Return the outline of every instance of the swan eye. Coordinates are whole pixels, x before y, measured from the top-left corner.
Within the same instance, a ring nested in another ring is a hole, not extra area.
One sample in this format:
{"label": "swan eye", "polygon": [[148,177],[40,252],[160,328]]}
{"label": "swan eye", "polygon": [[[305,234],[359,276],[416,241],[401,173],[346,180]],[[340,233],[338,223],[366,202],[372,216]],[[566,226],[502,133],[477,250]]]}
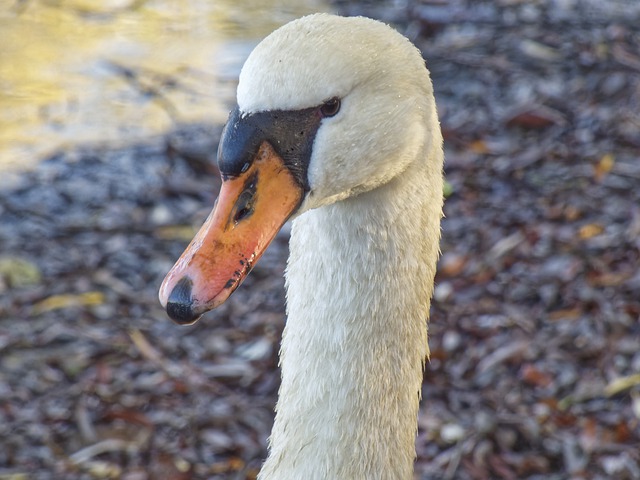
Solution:
{"label": "swan eye", "polygon": [[331,117],[336,115],[339,111],[341,106],[341,102],[339,98],[333,97],[325,102],[320,109],[321,112],[324,117]]}

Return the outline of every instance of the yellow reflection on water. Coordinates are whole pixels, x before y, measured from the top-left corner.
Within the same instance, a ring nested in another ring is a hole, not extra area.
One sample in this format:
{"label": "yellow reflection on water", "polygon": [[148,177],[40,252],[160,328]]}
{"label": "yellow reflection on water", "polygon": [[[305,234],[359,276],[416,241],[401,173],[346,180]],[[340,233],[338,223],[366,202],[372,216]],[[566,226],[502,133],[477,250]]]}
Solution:
{"label": "yellow reflection on water", "polygon": [[80,144],[120,145],[164,133],[179,123],[194,122],[223,123],[235,95],[236,79],[243,61],[256,43],[272,30],[292,19],[316,11],[327,11],[327,5],[320,0],[274,0],[262,1],[240,0],[113,0],[33,1],[12,3],[2,0],[0,6],[0,169],[32,166],[45,155]]}

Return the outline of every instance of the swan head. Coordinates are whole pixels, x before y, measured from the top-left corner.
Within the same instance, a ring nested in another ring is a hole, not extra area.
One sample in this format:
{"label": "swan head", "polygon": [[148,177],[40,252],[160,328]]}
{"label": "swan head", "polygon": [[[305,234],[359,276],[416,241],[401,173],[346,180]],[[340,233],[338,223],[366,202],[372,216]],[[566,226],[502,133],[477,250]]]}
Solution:
{"label": "swan head", "polygon": [[237,93],[237,106],[231,113],[222,135],[218,153],[218,162],[223,181],[216,206],[202,228],[165,279],[160,290],[160,300],[170,316],[179,323],[192,323],[203,313],[221,304],[240,284],[280,228],[289,218],[375,188],[389,181],[407,168],[421,150],[430,151],[430,145],[441,142],[431,83],[422,55],[405,37],[383,23],[362,17],[345,18],[326,14],[315,14],[291,22],[266,37],[251,53],[241,71]]}

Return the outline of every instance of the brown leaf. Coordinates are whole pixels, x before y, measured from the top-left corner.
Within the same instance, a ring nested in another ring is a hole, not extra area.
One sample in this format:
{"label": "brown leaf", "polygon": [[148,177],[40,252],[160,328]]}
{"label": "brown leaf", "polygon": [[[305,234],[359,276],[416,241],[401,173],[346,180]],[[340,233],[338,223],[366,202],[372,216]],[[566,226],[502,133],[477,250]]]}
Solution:
{"label": "brown leaf", "polygon": [[459,275],[464,269],[467,263],[467,257],[463,255],[456,254],[456,253],[451,252],[443,255],[439,263],[439,270],[440,274],[446,277],[454,277]]}
{"label": "brown leaf", "polygon": [[489,456],[489,463],[494,471],[499,475],[499,478],[507,480],[517,480],[517,477],[515,473],[503,459],[500,455],[497,454]]}
{"label": "brown leaf", "polygon": [[564,216],[567,221],[574,221],[578,219],[582,216],[583,212],[578,208],[574,206],[570,205],[567,205],[564,209],[564,213],[563,211]]}
{"label": "brown leaf", "polygon": [[595,223],[592,223],[581,226],[579,230],[579,237],[584,240],[592,238],[601,234],[604,232],[604,228],[601,224]]}
{"label": "brown leaf", "polygon": [[615,430],[614,439],[616,443],[628,443],[633,437],[633,433],[631,429],[635,427],[630,428],[629,424],[626,419],[621,421],[615,426]]}
{"label": "brown leaf", "polygon": [[109,384],[113,379],[113,370],[109,364],[103,361],[99,361],[96,365],[96,379],[97,383],[104,384]]}
{"label": "brown leaf", "polygon": [[214,474],[218,474],[236,472],[244,468],[245,464],[243,460],[236,457],[232,457],[227,460],[215,463],[210,467],[210,471]]}
{"label": "brown leaf", "polygon": [[602,287],[611,286],[616,287],[621,285],[631,278],[633,277],[633,272],[593,272],[586,277],[590,285],[597,287]]}
{"label": "brown leaf", "polygon": [[563,115],[558,111],[542,105],[534,105],[536,106],[522,108],[512,113],[505,122],[508,127],[520,127],[528,129],[540,129],[555,125],[562,125],[566,123]]}
{"label": "brown leaf", "polygon": [[148,416],[141,412],[136,410],[126,409],[127,410],[117,410],[109,412],[105,415],[105,420],[110,421],[116,419],[122,420],[126,422],[141,425],[153,429],[154,426],[152,420]]}
{"label": "brown leaf", "polygon": [[582,430],[579,437],[580,446],[587,452],[593,452],[596,448],[599,442],[599,438],[597,424],[596,420],[590,417],[585,419],[582,423]]}
{"label": "brown leaf", "polygon": [[187,461],[181,458],[174,457],[168,454],[164,453],[159,455],[155,461],[151,465],[149,469],[150,477],[156,480],[188,480],[193,478],[193,466]]}
{"label": "brown leaf", "polygon": [[571,308],[556,310],[549,313],[548,319],[553,321],[562,320],[573,320],[577,319],[581,316],[582,312],[581,307],[575,307]]}
{"label": "brown leaf", "polygon": [[600,182],[607,174],[611,172],[614,167],[615,163],[615,158],[613,154],[609,153],[603,155],[594,167],[594,177],[596,181]]}
{"label": "brown leaf", "polygon": [[560,428],[564,428],[571,427],[575,426],[577,420],[576,416],[568,412],[556,412],[552,417],[553,423]]}
{"label": "brown leaf", "polygon": [[474,153],[481,154],[485,154],[489,153],[490,149],[488,148],[487,144],[484,140],[480,139],[481,140],[476,140],[471,143],[468,148]]}
{"label": "brown leaf", "polygon": [[520,374],[524,382],[537,387],[546,387],[552,383],[553,379],[550,375],[540,370],[531,364],[525,364],[522,368]]}

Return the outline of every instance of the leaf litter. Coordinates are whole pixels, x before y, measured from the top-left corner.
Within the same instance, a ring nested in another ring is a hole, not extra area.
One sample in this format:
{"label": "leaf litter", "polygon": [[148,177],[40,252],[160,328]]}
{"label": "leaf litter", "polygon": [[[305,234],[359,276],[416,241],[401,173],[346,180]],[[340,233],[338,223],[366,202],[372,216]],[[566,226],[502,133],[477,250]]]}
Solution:
{"label": "leaf litter", "polygon": [[[416,479],[640,479],[640,183],[639,5],[631,1],[602,2],[413,0],[407,2],[335,2],[338,12],[373,16],[394,24],[422,49],[432,74],[445,139],[447,188],[441,259],[430,323],[431,360],[426,369],[417,443]],[[87,148],[55,155],[0,191],[0,390],[0,478],[145,479],[255,478],[265,454],[279,382],[276,357],[285,320],[283,279],[288,235],[285,229],[231,300],[193,327],[178,327],[169,322],[157,301],[157,286],[210,210],[219,184],[214,171],[193,158],[210,158],[220,127],[184,126],[160,144],[152,142],[128,149]]]}

